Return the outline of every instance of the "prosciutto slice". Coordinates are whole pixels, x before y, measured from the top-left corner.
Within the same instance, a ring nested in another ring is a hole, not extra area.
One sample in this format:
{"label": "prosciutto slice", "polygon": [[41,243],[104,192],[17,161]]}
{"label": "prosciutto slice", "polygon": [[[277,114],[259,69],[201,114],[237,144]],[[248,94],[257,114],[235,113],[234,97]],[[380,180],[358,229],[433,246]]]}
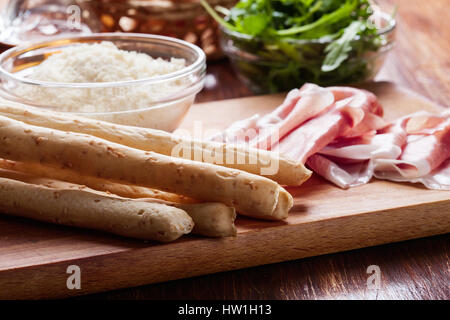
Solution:
{"label": "prosciutto slice", "polygon": [[287,136],[282,139],[278,146],[277,150],[286,157],[294,160],[298,160],[305,163],[308,158],[319,151],[339,137],[352,136],[369,126],[372,131],[386,126],[386,122],[382,118],[382,109],[376,101],[375,96],[367,91],[350,88],[342,88],[342,91],[335,87],[330,89],[334,96],[335,101],[332,107],[327,112],[312,119],[295,129]]}
{"label": "prosciutto slice", "polygon": [[364,184],[370,181],[374,174],[374,159],[396,159],[402,154],[402,146],[406,143],[407,137],[406,128],[409,118],[402,118],[375,133],[370,132],[364,135],[356,137],[343,137],[328,145],[317,153],[308,158],[307,165],[315,172],[344,189]]}
{"label": "prosciutto slice", "polygon": [[423,112],[407,116],[390,123],[383,118],[383,109],[373,94],[364,90],[347,87],[334,87],[324,88],[311,84],[306,84],[302,88],[292,90],[281,105],[272,112],[262,117],[258,115],[235,123],[214,139],[225,142],[246,143],[253,147],[281,152],[284,157],[307,164],[313,171],[342,188],[347,188],[367,183],[374,177],[396,181],[420,182],[428,188],[450,190],[450,112],[445,112],[440,115],[433,115]]}
{"label": "prosciutto slice", "polygon": [[277,144],[280,138],[284,136],[293,129],[299,126],[304,122],[316,116],[331,107],[334,101],[333,95],[330,91],[313,84],[305,84],[302,88],[291,90],[288,94],[283,103],[272,112],[262,117],[258,115],[233,123],[224,133],[213,138],[212,140],[230,143],[247,143],[251,146],[263,149],[271,149],[273,145]]}
{"label": "prosciutto slice", "polygon": [[[386,179],[394,181],[420,183],[431,189],[437,189],[450,190],[450,166],[447,160],[450,156],[450,133],[448,116],[435,116],[428,114],[423,113],[403,118],[384,128],[375,135],[371,135],[354,138],[343,138],[329,145],[308,159],[307,164],[314,171],[342,188],[347,188],[366,183],[374,176],[380,179]],[[409,125],[419,119],[427,126],[420,128]]]}
{"label": "prosciutto slice", "polygon": [[344,189],[368,183],[373,175],[373,162],[369,160],[352,163],[344,163],[346,162],[339,163],[319,154],[315,154],[309,158],[306,164],[316,173],[340,187]]}
{"label": "prosciutto slice", "polygon": [[445,190],[450,190],[450,159],[447,159],[441,166],[432,172],[422,177],[410,180],[410,182],[417,183],[421,183],[430,189]]}
{"label": "prosciutto slice", "polygon": [[[445,166],[441,167],[450,157],[450,115],[436,116],[430,115],[425,123],[426,126],[419,128],[415,127],[409,130],[406,144],[401,155],[398,159],[375,159],[375,177],[383,179],[387,179],[395,181],[400,181],[421,182],[422,178],[432,179],[433,174],[440,176],[447,171]],[[423,115],[414,117],[413,115],[409,120],[415,120],[416,117],[423,117]],[[437,181],[443,179],[437,178]]]}

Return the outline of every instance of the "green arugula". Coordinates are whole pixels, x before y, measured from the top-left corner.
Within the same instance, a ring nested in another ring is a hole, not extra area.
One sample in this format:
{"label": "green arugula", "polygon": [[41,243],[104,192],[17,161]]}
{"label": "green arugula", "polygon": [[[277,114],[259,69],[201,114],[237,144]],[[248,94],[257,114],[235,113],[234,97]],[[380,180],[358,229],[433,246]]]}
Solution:
{"label": "green arugula", "polygon": [[345,30],[342,36],[329,44],[325,49],[325,51],[327,54],[323,62],[321,69],[324,72],[328,72],[337,69],[348,57],[349,53],[352,49],[351,43],[360,32],[364,26],[363,22],[359,21],[353,21]]}
{"label": "green arugula", "polygon": [[[357,68],[365,68],[364,61],[353,61],[349,63],[350,59],[363,57],[365,52],[376,49],[379,42],[376,28],[368,21],[372,11],[369,0],[241,0],[231,9],[220,8],[216,12],[205,0],[201,0],[202,4],[214,19],[225,29],[250,36],[254,40],[240,43],[241,49],[261,57],[277,59],[273,67],[280,70],[273,70],[266,66],[263,73],[272,75],[271,81],[286,82],[280,81],[281,75],[289,75],[290,78],[308,81],[312,80],[322,84],[354,80],[366,72]],[[276,84],[270,83],[268,87],[275,88]],[[246,66],[246,70],[255,70],[255,68]],[[326,43],[321,48],[317,43]],[[224,14],[222,18],[217,12]],[[258,47],[257,42],[262,43]],[[283,57],[285,61],[281,64]]]}

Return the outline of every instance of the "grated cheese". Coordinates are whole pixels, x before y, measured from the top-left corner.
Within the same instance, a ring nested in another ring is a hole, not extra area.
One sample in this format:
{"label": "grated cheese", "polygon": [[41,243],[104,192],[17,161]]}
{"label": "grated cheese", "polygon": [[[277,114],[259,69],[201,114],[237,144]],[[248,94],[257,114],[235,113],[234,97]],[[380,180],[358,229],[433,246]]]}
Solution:
{"label": "grated cheese", "polygon": [[[36,80],[55,82],[74,83],[110,82],[129,80],[137,80],[175,72],[185,67],[185,60],[173,58],[169,61],[159,58],[155,59],[146,54],[131,51],[119,50],[111,41],[92,44],[82,44],[67,48],[58,53],[52,55],[39,65],[34,68],[28,78]],[[54,107],[61,111],[72,112],[113,112],[147,108],[151,106],[158,100],[182,89],[186,84],[186,80],[182,79],[166,83],[103,88],[53,88],[25,85],[20,85],[14,89],[15,94],[34,103]]]}

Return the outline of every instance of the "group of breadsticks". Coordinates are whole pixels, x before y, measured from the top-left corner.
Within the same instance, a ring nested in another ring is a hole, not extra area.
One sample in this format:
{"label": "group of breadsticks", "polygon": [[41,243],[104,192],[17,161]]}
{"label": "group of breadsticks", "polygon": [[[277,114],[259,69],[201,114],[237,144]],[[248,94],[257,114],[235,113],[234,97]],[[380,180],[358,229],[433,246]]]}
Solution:
{"label": "group of breadsticks", "polygon": [[[115,124],[73,115],[40,109],[1,99],[0,104],[0,213],[25,217],[53,223],[100,230],[124,236],[147,240],[172,241],[187,233],[216,237],[236,235],[235,219],[237,213],[261,219],[277,220],[286,218],[293,203],[292,196],[280,185],[301,185],[312,173],[301,164],[281,158],[273,152],[214,142],[203,142],[177,136],[163,131]],[[206,157],[198,159],[173,156],[173,149],[180,145],[191,148],[191,155],[202,154],[206,150],[216,150],[222,157],[215,156],[213,163],[206,161]],[[266,176],[261,175],[262,168],[277,160],[277,171]],[[225,161],[228,152],[246,160],[245,162]]]}

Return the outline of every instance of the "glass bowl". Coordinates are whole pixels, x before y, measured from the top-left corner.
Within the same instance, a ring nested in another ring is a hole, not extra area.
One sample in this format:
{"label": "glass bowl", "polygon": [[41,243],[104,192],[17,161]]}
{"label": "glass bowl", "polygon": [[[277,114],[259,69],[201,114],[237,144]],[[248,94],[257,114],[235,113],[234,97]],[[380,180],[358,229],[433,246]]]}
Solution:
{"label": "glass bowl", "polygon": [[[198,0],[100,0],[11,0],[6,2],[4,6],[0,11],[0,42],[11,47],[25,41],[34,40],[44,40],[50,36],[61,35],[88,34],[102,32],[125,32],[163,35],[178,38],[193,43],[202,48],[210,61],[223,58],[219,43],[219,32],[216,21],[207,13]],[[213,6],[231,8],[238,0],[206,0]],[[71,23],[76,21],[75,18],[79,19],[77,24]]]}
{"label": "glass bowl", "polygon": [[[208,14],[198,0],[170,0],[160,1],[112,0],[86,0],[82,3],[89,4],[91,15],[99,18],[102,32],[112,32],[117,31],[159,34],[174,37],[188,41],[197,45],[203,49],[209,61],[216,60],[223,58],[223,54],[220,49],[219,42],[219,32],[216,21]],[[219,6],[227,8],[231,8],[236,2],[236,0],[206,0],[213,6]]]}
{"label": "glass bowl", "polygon": [[[193,103],[196,95],[203,88],[206,65],[204,52],[198,47],[182,40],[163,36],[126,33],[103,33],[90,35],[56,38],[42,42],[25,44],[8,50],[0,55],[0,73],[1,87],[0,94],[5,98],[25,104],[84,116],[116,123],[172,131],[176,129]],[[78,83],[64,83],[33,80],[28,77],[32,73],[34,68],[50,56],[66,48],[82,44],[102,42],[107,41],[114,43],[119,49],[147,54],[155,58],[161,58],[167,60],[173,57],[185,59],[186,63],[185,67],[175,72],[143,79],[112,82]],[[111,102],[115,110],[98,110],[95,103],[99,98]],[[40,89],[44,94],[39,93],[39,98],[28,99],[24,98],[23,91]],[[80,97],[80,102],[75,107],[68,108],[64,99],[69,96],[73,99]],[[127,101],[126,96],[135,92],[145,95],[145,99],[133,99],[134,103]],[[93,104],[87,103],[89,97],[93,97]]]}
{"label": "glass bowl", "polygon": [[260,94],[286,91],[298,87],[307,82],[315,83],[324,86],[350,84],[354,84],[372,79],[382,66],[387,52],[393,47],[396,21],[389,15],[380,11],[373,18],[373,22],[377,26],[379,38],[375,46],[373,41],[358,37],[353,40],[352,49],[347,59],[335,70],[328,72],[321,71],[321,65],[326,55],[325,49],[331,40],[315,39],[311,40],[285,39],[271,42],[233,31],[221,27],[221,48],[229,58],[233,67],[241,80],[254,92]]}

